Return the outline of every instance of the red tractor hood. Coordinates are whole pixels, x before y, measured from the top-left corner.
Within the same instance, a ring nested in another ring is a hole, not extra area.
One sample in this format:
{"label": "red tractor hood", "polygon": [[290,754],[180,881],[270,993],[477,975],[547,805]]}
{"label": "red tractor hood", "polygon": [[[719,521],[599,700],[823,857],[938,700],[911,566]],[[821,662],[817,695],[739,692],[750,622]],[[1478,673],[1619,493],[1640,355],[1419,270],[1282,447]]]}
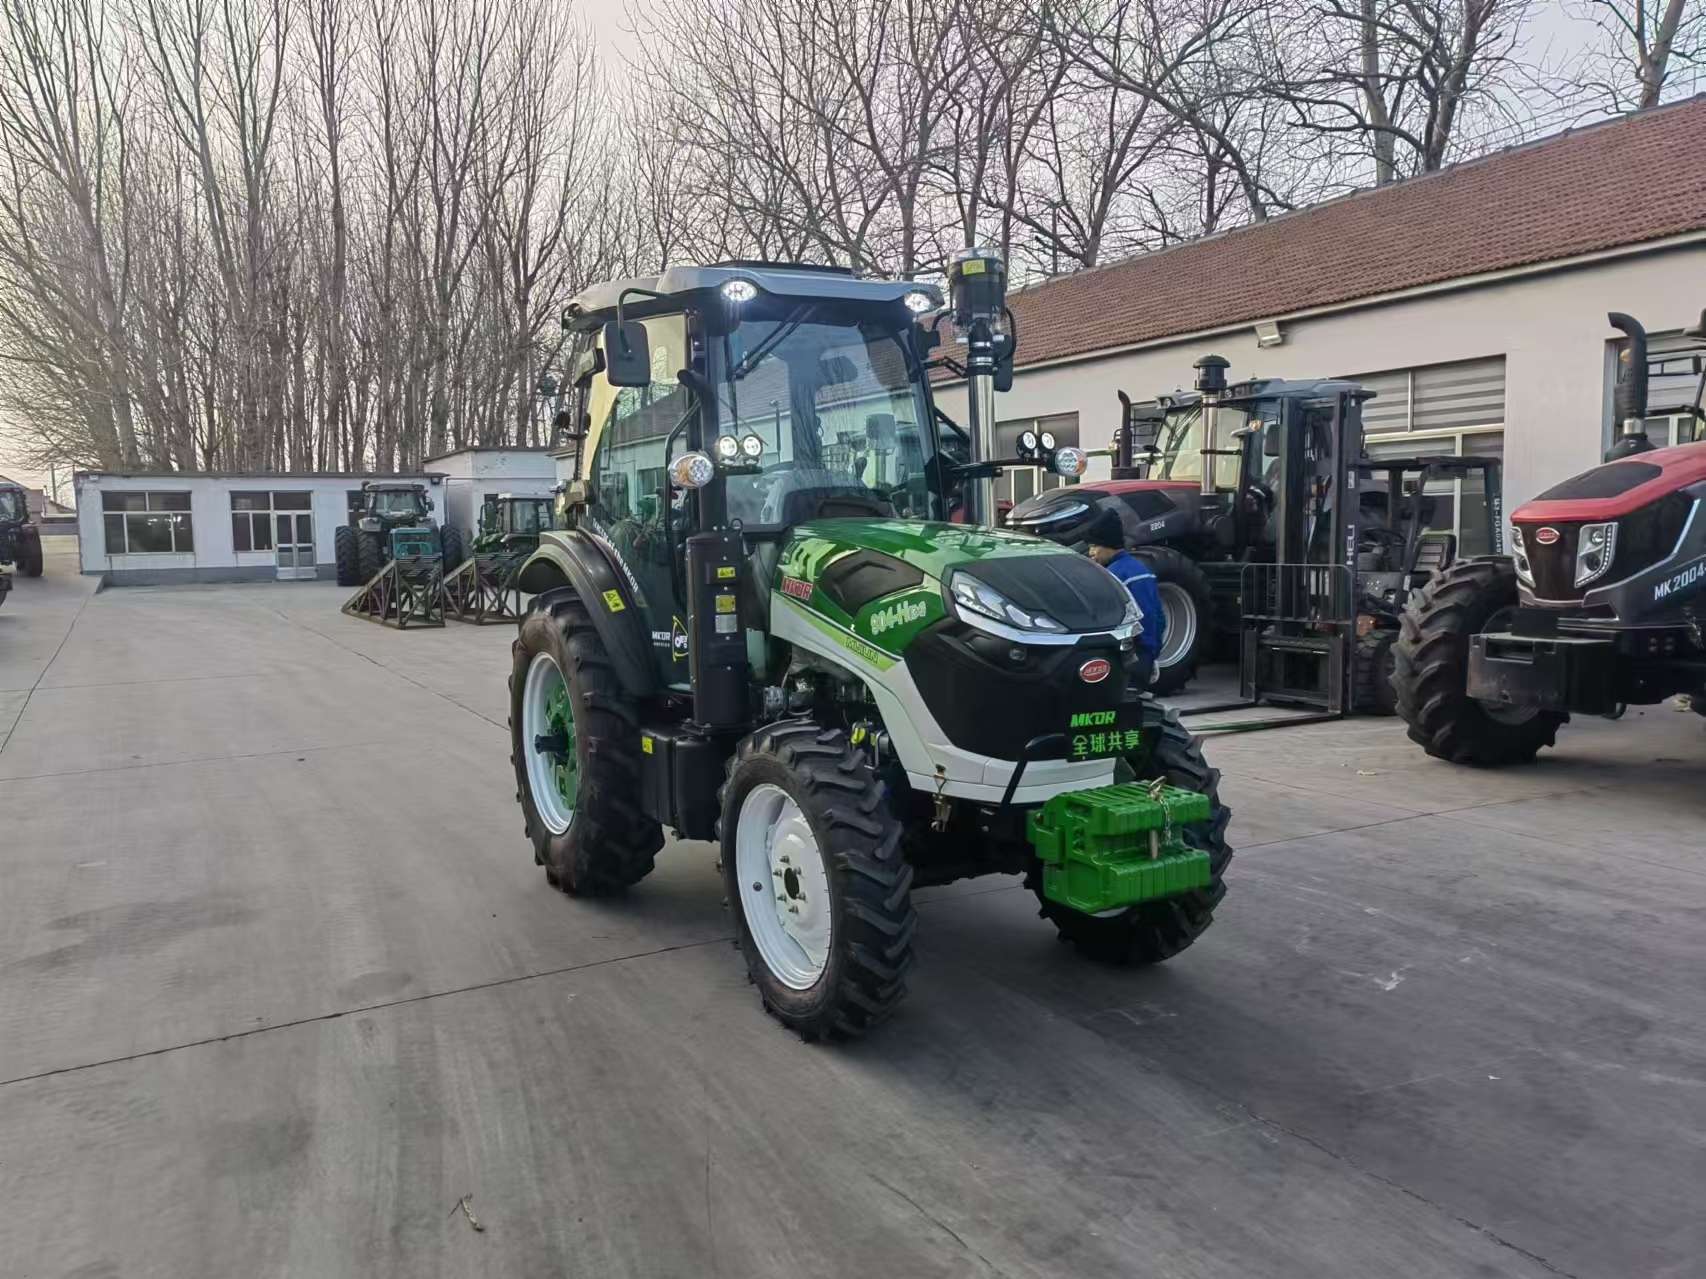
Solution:
{"label": "red tractor hood", "polygon": [[1623,517],[1666,496],[1706,480],[1706,441],[1645,452],[1595,467],[1549,489],[1514,512],[1511,520],[1520,523],[1579,522],[1608,521]]}

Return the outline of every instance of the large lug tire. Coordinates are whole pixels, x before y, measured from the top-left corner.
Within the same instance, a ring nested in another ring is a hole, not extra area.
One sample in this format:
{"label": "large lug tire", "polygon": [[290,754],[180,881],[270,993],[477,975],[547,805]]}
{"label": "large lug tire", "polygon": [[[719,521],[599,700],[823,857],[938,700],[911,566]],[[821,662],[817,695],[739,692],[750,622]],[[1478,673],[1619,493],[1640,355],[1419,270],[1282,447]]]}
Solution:
{"label": "large lug tire", "polygon": [[1388,629],[1376,629],[1358,639],[1352,654],[1353,670],[1352,711],[1373,715],[1391,715],[1395,713],[1397,696],[1393,681],[1395,670],[1394,648],[1398,633]]}
{"label": "large lug tire", "polygon": [[1074,943],[1082,953],[1101,961],[1122,964],[1150,964],[1168,959],[1190,946],[1211,925],[1214,910],[1225,894],[1223,875],[1233,855],[1225,836],[1231,812],[1218,796],[1219,771],[1207,765],[1200,742],[1181,725],[1178,712],[1145,697],[1140,721],[1143,743],[1117,772],[1120,780],[1153,781],[1159,777],[1176,786],[1204,793],[1210,798],[1210,819],[1206,824],[1185,828],[1180,835],[1188,844],[1209,852],[1212,880],[1208,887],[1185,894],[1144,903],[1103,915],[1087,915],[1044,897],[1040,873],[1033,870],[1026,880],[1040,903],[1041,915],[1057,927],[1061,941]]}
{"label": "large lug tire", "polygon": [[569,596],[525,617],[511,651],[510,718],[513,766],[527,835],[550,883],[571,895],[596,896],[619,893],[649,874],[664,839],[660,825],[644,816],[638,804],[641,771],[637,706],[624,692],[589,614],[578,598]]}
{"label": "large lug tire", "polygon": [[447,525],[441,528],[441,547],[443,571],[448,574],[456,569],[466,557],[465,547],[461,530],[458,527]]}
{"label": "large lug tire", "polygon": [[365,530],[358,530],[355,535],[356,539],[356,563],[359,582],[363,584],[371,581],[384,565],[386,561],[384,549],[383,534]]}
{"label": "large lug tire", "polygon": [[1167,625],[1152,691],[1163,695],[1179,690],[1192,678],[1211,645],[1213,610],[1209,585],[1199,566],[1186,555],[1167,547],[1136,548],[1132,553],[1146,563],[1156,577]]}
{"label": "large lug tire", "polygon": [[334,532],[334,552],[337,584],[345,587],[359,585],[363,581],[359,572],[355,530],[346,525],[337,527]]}
{"label": "large lug tire", "polygon": [[1470,639],[1517,605],[1517,581],[1513,564],[1500,556],[1457,561],[1434,575],[1407,605],[1394,649],[1396,709],[1408,726],[1408,736],[1434,757],[1458,764],[1489,767],[1532,761],[1541,748],[1554,745],[1558,727],[1569,719],[1567,714],[1491,707],[1466,695]]}
{"label": "large lug tire", "polygon": [[913,872],[901,855],[901,828],[874,773],[843,732],[806,721],[784,721],[761,728],[739,744],[722,791],[718,834],[727,897],[738,924],[738,942],[766,1010],[806,1039],[855,1037],[885,1019],[904,996],[916,916],[909,898]]}
{"label": "large lug tire", "polygon": [[19,545],[19,567],[24,576],[31,578],[40,578],[43,572],[44,563],[43,551],[39,535],[27,534],[21,537]]}

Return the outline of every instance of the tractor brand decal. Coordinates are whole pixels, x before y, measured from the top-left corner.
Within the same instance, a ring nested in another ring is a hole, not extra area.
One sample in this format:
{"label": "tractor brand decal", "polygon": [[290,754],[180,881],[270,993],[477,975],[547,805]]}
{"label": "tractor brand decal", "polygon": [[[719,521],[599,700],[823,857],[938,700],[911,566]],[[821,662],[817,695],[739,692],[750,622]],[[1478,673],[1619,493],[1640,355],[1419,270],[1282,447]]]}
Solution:
{"label": "tractor brand decal", "polygon": [[1081,712],[1075,713],[1070,717],[1069,727],[1076,729],[1081,728],[1101,727],[1112,725],[1116,718],[1116,711],[1098,711],[1096,712]]}
{"label": "tractor brand decal", "polygon": [[781,589],[784,594],[803,601],[811,601],[814,591],[813,583],[799,578],[784,576],[781,582]]}
{"label": "tractor brand decal", "polygon": [[1071,738],[1070,758],[1074,760],[1084,760],[1122,754],[1135,750],[1141,742],[1141,731],[1135,728],[1125,729],[1112,728],[1108,730],[1076,734]]}
{"label": "tractor brand decal", "polygon": [[929,610],[926,603],[920,599],[899,602],[877,611],[869,619],[868,626],[873,636],[879,635],[896,627],[907,625],[923,620]]}
{"label": "tractor brand decal", "polygon": [[1111,671],[1111,665],[1106,659],[1096,658],[1084,662],[1079,668],[1079,677],[1083,682],[1091,684],[1099,683],[1106,680]]}
{"label": "tractor brand decal", "polygon": [[669,639],[673,661],[678,661],[686,660],[689,655],[689,639],[687,630],[682,620],[678,617],[672,619],[672,628]]}
{"label": "tractor brand decal", "polygon": [[1534,536],[1537,545],[1548,546],[1556,544],[1560,539],[1558,530],[1549,526],[1537,529]]}
{"label": "tractor brand decal", "polygon": [[654,644],[667,645],[671,644],[671,633],[668,631],[652,631],[651,638]]}
{"label": "tractor brand decal", "polygon": [[1675,594],[1679,594],[1692,588],[1706,580],[1706,559],[1702,559],[1685,568],[1669,578],[1654,584],[1654,601],[1666,599]]}
{"label": "tractor brand decal", "polygon": [[790,601],[794,606],[790,615],[804,620],[848,652],[870,665],[880,670],[886,670],[895,664],[895,657],[879,649],[814,611]]}
{"label": "tractor brand decal", "polygon": [[608,611],[614,614],[625,610],[625,605],[619,592],[615,589],[608,589],[601,594]]}

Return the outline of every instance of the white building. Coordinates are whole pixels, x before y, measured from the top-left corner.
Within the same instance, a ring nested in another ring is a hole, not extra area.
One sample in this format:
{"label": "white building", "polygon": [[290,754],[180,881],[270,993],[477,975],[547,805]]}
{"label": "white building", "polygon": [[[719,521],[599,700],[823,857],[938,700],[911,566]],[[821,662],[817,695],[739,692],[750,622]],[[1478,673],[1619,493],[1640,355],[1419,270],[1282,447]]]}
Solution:
{"label": "white building", "polygon": [[74,477],[82,573],[104,575],[113,584],[151,584],[334,577],[334,531],[360,502],[362,482],[368,479],[400,479],[423,483],[437,513],[444,512],[446,476],[435,472],[409,476],[345,474],[288,475],[77,472]]}
{"label": "white building", "polygon": [[445,476],[445,520],[471,536],[476,530],[479,516],[486,498],[504,495],[550,497],[557,480],[555,464],[551,452],[545,448],[468,447],[427,459],[423,465]]}
{"label": "white building", "polygon": [[[1598,460],[1612,433],[1611,386],[1617,343],[1605,315],[1621,310],[1643,322],[1661,352],[1706,309],[1706,98],[1696,98],[1485,157],[1451,169],[1016,292],[1009,298],[1021,336],[1015,384],[996,404],[1007,434],[1039,421],[1065,441],[1104,450],[1120,417],[1119,390],[1141,400],[1192,383],[1192,361],[1210,351],[1229,358],[1232,378],[1341,376],[1359,379],[1378,393],[1364,411],[1370,453],[1456,452],[1503,456],[1506,510]],[[1694,391],[1688,361],[1678,360],[1650,388],[1654,418]],[[1032,476],[1006,476],[1009,498],[1027,497]],[[940,398],[952,416],[964,414],[955,386]],[[1665,443],[1669,420],[1650,424],[1656,442]],[[1107,459],[1094,460],[1091,475],[1106,475]]]}

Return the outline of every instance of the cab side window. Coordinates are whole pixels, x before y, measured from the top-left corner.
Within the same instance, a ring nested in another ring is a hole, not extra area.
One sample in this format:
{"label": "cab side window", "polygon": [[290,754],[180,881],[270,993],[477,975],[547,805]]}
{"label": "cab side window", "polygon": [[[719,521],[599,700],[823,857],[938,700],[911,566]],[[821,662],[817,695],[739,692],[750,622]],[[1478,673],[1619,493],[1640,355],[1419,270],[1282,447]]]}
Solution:
{"label": "cab side window", "polygon": [[677,383],[676,374],[686,360],[685,318],[678,315],[645,319],[651,358],[652,383],[645,387],[613,387],[601,371],[592,380],[588,398],[589,446],[592,450],[593,515],[613,537],[627,525],[655,524],[661,516],[662,495],[660,485],[666,465],[665,450],[669,435],[688,407],[689,393]]}

